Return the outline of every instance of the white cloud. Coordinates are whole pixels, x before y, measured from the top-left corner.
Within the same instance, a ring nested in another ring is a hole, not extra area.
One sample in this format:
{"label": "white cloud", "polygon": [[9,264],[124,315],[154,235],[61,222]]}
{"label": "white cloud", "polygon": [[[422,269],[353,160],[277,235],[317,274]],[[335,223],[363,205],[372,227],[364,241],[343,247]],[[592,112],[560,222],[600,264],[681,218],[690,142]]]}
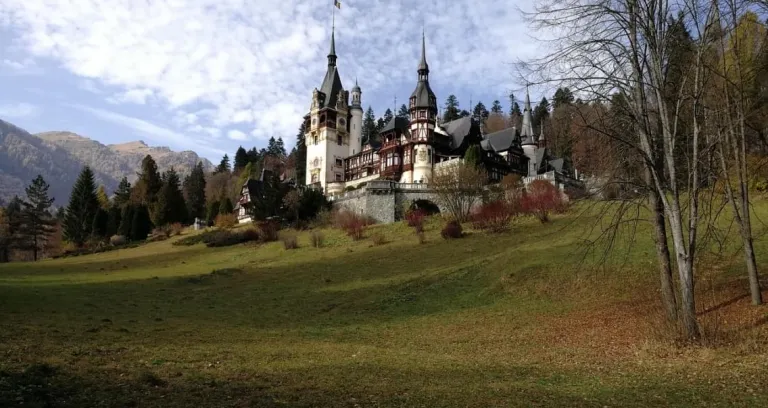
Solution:
{"label": "white cloud", "polygon": [[10,118],[14,119],[36,117],[41,113],[41,109],[38,106],[27,103],[14,103],[0,104],[0,117]]}
{"label": "white cloud", "polygon": [[247,135],[243,132],[242,131],[233,129],[234,130],[229,130],[227,133],[228,138],[232,140],[238,141],[242,141],[247,140]]}
{"label": "white cloud", "polygon": [[190,148],[201,149],[219,154],[223,153],[222,149],[213,148],[192,140],[183,134],[175,131],[144,120],[101,109],[77,104],[71,104],[70,106],[77,109],[91,114],[104,120],[141,132],[160,144],[164,144],[171,141],[180,146],[184,146]]}
{"label": "white cloud", "polygon": [[[259,141],[276,135],[291,140],[309,106],[312,89],[320,86],[326,67],[332,2],[301,0],[277,2],[270,0],[171,0],[167,1],[99,0],[28,0],[0,2],[0,27],[8,26],[27,55],[54,60],[55,64],[79,76],[122,91],[107,100],[116,103],[153,103],[169,111],[167,116],[179,129],[194,130],[207,138],[232,125],[247,126]],[[511,3],[494,0],[363,0],[346,2],[336,16],[336,34],[339,71],[347,88],[351,88],[355,77],[359,78],[365,105],[372,104],[378,112],[391,105],[394,92],[399,92],[398,101],[405,101],[404,89],[415,84],[422,26],[426,30],[431,79],[441,101],[456,88],[470,88],[504,101],[507,90],[515,85],[512,63],[541,51],[528,37],[527,28]],[[465,103],[470,95],[457,95]]]}

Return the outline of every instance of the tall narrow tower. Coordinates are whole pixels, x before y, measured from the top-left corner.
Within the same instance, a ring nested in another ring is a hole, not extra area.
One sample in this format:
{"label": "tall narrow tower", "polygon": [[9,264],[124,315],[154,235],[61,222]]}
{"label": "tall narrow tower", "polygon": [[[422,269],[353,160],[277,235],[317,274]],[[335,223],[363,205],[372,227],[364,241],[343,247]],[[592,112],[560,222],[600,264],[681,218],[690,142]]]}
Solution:
{"label": "tall narrow tower", "polygon": [[361,150],[363,113],[363,109],[361,103],[361,89],[358,84],[356,79],[351,95],[352,99],[350,109],[351,118],[349,127],[350,137],[350,150],[349,155],[353,155],[359,153]]}
{"label": "tall narrow tower", "polygon": [[335,50],[335,28],[332,32],[327,71],[320,89],[314,88],[310,112],[305,118],[306,129],[305,140],[307,151],[306,184],[321,187],[325,193],[328,182],[344,181],[343,159],[349,156],[350,150],[350,140],[347,121],[350,119],[349,92],[344,90],[340,78],[336,64],[337,57]]}
{"label": "tall narrow tower", "polygon": [[416,88],[410,98],[409,104],[411,140],[406,149],[411,149],[410,154],[406,151],[406,157],[411,156],[412,170],[410,175],[405,168],[402,180],[406,182],[427,182],[432,176],[432,170],[434,161],[433,138],[436,124],[437,106],[436,97],[429,84],[429,69],[426,59],[425,37],[423,32],[422,38],[421,57],[418,67],[418,80]]}
{"label": "tall narrow tower", "polygon": [[524,153],[529,159],[528,175],[531,176],[538,174],[537,152],[538,148],[535,138],[532,122],[532,114],[530,98],[528,90],[526,88],[526,97],[525,102],[520,137],[521,135],[521,143]]}

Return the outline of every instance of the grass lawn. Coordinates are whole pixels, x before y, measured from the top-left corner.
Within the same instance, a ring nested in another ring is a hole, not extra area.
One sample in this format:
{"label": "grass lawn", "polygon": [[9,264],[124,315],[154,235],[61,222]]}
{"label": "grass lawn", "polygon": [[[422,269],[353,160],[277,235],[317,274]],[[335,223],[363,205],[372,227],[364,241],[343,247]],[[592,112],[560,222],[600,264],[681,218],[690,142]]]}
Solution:
{"label": "grass lawn", "polygon": [[[169,241],[101,254],[30,263],[0,264],[0,406],[79,407],[454,407],[567,407],[768,406],[768,308],[750,306],[738,250],[729,250],[726,257],[706,256],[700,270],[698,289],[701,319],[709,335],[706,345],[679,345],[665,337],[658,319],[657,273],[649,226],[641,226],[630,245],[630,235],[621,236],[607,263],[598,266],[592,256],[585,259],[580,244],[598,220],[592,216],[577,216],[573,213],[544,226],[531,219],[519,220],[510,232],[494,236],[472,231],[464,239],[445,241],[439,236],[440,221],[430,220],[424,246],[403,223],[372,227],[386,236],[388,243],[374,247],[369,238],[355,243],[337,231],[326,230],[325,248],[310,248],[307,232],[299,236],[300,249],[287,251],[278,243],[217,248],[172,246]],[[761,235],[757,242],[758,261],[765,274],[767,242]],[[768,215],[768,203],[758,209]]]}

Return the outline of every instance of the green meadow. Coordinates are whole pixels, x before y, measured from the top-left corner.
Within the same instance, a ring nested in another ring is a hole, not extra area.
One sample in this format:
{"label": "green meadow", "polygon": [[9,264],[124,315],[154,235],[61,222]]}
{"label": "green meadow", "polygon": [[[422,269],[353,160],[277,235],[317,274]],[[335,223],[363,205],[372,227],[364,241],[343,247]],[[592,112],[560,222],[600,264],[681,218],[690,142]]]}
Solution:
{"label": "green meadow", "polygon": [[[519,219],[508,233],[490,234],[469,230],[465,238],[447,241],[440,237],[441,220],[429,220],[425,245],[402,223],[369,227],[368,236],[376,231],[387,237],[384,245],[373,245],[371,240],[353,241],[339,231],[326,229],[323,248],[311,248],[308,232],[299,233],[299,249],[285,250],[280,242],[216,248],[171,245],[178,238],[100,254],[41,261],[0,265],[0,406],[51,407],[659,407],[768,406],[768,308],[749,306],[748,289],[735,239],[727,242],[721,254],[703,254],[697,284],[700,319],[707,337],[699,344],[680,343],[660,319],[658,285],[650,226],[624,228],[604,260],[604,245],[587,245],[607,221],[578,208],[543,225],[532,219]],[[768,240],[757,235],[758,264],[765,270]],[[768,221],[768,204],[757,209]]]}

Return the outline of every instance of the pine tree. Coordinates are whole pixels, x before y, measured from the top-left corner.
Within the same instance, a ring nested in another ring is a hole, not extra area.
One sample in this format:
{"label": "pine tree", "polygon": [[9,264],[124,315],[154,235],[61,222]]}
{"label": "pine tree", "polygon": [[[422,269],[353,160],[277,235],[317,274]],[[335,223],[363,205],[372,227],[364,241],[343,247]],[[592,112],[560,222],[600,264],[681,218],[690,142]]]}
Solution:
{"label": "pine tree", "polygon": [[162,180],[156,163],[151,155],[147,155],[142,161],[141,167],[141,171],[138,175],[138,179],[132,191],[132,201],[147,206],[152,204],[155,202],[157,194],[162,186]]}
{"label": "pine tree", "polygon": [[473,166],[478,167],[482,163],[480,145],[472,145],[466,150],[464,157],[464,162]]}
{"label": "pine tree", "polygon": [[249,160],[248,155],[245,149],[240,145],[236,152],[234,160],[234,171],[237,172],[243,169],[247,164]]}
{"label": "pine tree", "polygon": [[109,237],[108,233],[109,213],[102,208],[98,208],[94,217],[91,230],[92,230],[92,236],[100,240],[104,240]]}
{"label": "pine tree", "polygon": [[108,213],[108,218],[105,236],[110,237],[118,234],[119,228],[122,220],[121,218],[122,212],[121,207],[114,205],[109,208]]}
{"label": "pine tree", "polygon": [[385,125],[389,123],[392,119],[394,115],[393,116],[393,112],[389,109],[387,109],[384,114],[383,118]]}
{"label": "pine tree", "polygon": [[474,108],[473,111],[473,118],[478,121],[482,122],[486,120],[487,119],[489,115],[489,111],[487,110],[485,106],[482,102],[478,102]]}
{"label": "pine tree", "polygon": [[550,105],[546,97],[543,97],[539,104],[533,109],[532,116],[532,124],[534,128],[534,133],[538,134],[542,122],[546,120],[549,116],[549,109]]}
{"label": "pine tree", "polygon": [[[191,221],[195,218],[204,219],[206,214],[205,201],[205,193],[206,181],[202,162],[198,162],[189,175],[185,179],[183,184],[187,207],[187,213]],[[246,167],[251,166],[251,162],[248,162]]]}
{"label": "pine tree", "polygon": [[218,216],[219,212],[220,202],[218,201],[212,201],[208,203],[206,214],[206,220],[208,224],[209,224],[213,223],[216,217]]}
{"label": "pine tree", "polygon": [[136,241],[145,240],[152,229],[152,225],[147,207],[143,205],[137,205],[134,209],[131,225],[130,234],[130,239]]}
{"label": "pine tree", "polygon": [[283,157],[287,156],[287,151],[286,153],[284,142],[282,138],[283,137],[278,137],[277,141],[276,142],[276,152],[279,157]]}
{"label": "pine tree", "polygon": [[22,204],[23,208],[22,215],[22,226],[20,233],[23,238],[23,248],[33,251],[33,260],[37,260],[38,256],[49,236],[53,231],[56,222],[50,212],[50,208],[54,200],[48,196],[49,185],[44,180],[42,176],[38,175],[26,189],[27,198]]}
{"label": "pine tree", "polygon": [[251,163],[258,163],[261,159],[263,157],[263,153],[258,150],[254,147],[247,152],[248,160]]}
{"label": "pine tree", "polygon": [[19,234],[22,227],[23,211],[22,200],[16,195],[8,204],[4,211],[5,219],[3,227],[5,235],[1,244],[0,242],[0,262],[6,262],[10,260],[10,252],[11,250],[19,247],[21,242],[19,238]]}
{"label": "pine tree", "polygon": [[120,223],[118,229],[118,234],[127,238],[130,239],[134,213],[136,207],[132,204],[126,204],[122,209],[120,219]]}
{"label": "pine tree", "polygon": [[377,140],[377,127],[374,113],[373,108],[369,106],[365,113],[363,121],[362,138],[362,143],[364,144],[372,142]]}
{"label": "pine tree", "polygon": [[296,181],[298,185],[304,185],[306,182],[306,163],[307,157],[305,139],[305,122],[302,121],[301,125],[298,132],[297,136],[295,160],[296,166]]}
{"label": "pine tree", "polygon": [[231,171],[229,158],[227,154],[225,154],[222,159],[220,163],[217,167],[215,171],[215,173],[228,173]]}
{"label": "pine tree", "polygon": [[125,205],[130,201],[131,191],[131,185],[128,181],[126,177],[123,177],[119,184],[117,189],[114,194],[113,204],[121,209]]}
{"label": "pine tree", "polygon": [[409,118],[410,114],[408,107],[404,104],[402,104],[398,111],[397,117],[406,118],[406,119]]}
{"label": "pine tree", "polygon": [[378,135],[385,126],[386,124],[383,118],[378,118],[376,124],[376,134]]}
{"label": "pine tree", "polygon": [[5,208],[0,205],[0,263],[9,262],[10,255],[9,257],[11,238],[10,234],[9,221],[6,212]]}
{"label": "pine tree", "polygon": [[[510,93],[509,98],[510,105],[510,109],[509,116],[512,117],[516,114],[520,114],[520,109],[518,104],[514,95],[514,93]],[[517,107],[517,112],[515,111],[515,107]]]}
{"label": "pine tree", "polygon": [[218,209],[218,214],[229,214],[233,213],[233,205],[231,201],[227,196],[220,201],[219,211]]}
{"label": "pine tree", "polygon": [[469,112],[466,110],[461,110],[459,114],[459,118],[461,118],[471,116],[470,112]]}
{"label": "pine tree", "polygon": [[443,117],[443,122],[449,122],[460,118],[459,102],[455,95],[449,95],[445,103]]}
{"label": "pine tree", "polygon": [[110,201],[107,194],[104,186],[100,185],[97,190],[97,197],[101,208],[105,210],[109,208],[110,204]]}
{"label": "pine tree", "polygon": [[500,103],[500,101],[496,100],[494,100],[492,105],[491,112],[491,113],[496,114],[501,114],[503,111],[503,109]]}
{"label": "pine tree", "polygon": [[572,92],[571,92],[569,88],[565,87],[566,88],[558,88],[554,95],[553,100],[553,108],[556,109],[561,106],[568,105],[572,104],[574,100],[574,96]]}
{"label": "pine tree", "polygon": [[81,172],[73,188],[64,222],[64,235],[67,240],[80,247],[84,244],[89,237],[92,231],[93,219],[99,207],[93,172],[87,165]]}
{"label": "pine tree", "polygon": [[187,217],[187,210],[183,195],[180,189],[180,178],[172,166],[164,175],[164,183],[152,212],[152,220],[155,226],[159,227],[169,224],[186,221]]}

